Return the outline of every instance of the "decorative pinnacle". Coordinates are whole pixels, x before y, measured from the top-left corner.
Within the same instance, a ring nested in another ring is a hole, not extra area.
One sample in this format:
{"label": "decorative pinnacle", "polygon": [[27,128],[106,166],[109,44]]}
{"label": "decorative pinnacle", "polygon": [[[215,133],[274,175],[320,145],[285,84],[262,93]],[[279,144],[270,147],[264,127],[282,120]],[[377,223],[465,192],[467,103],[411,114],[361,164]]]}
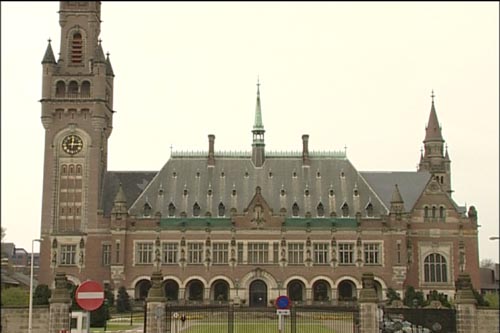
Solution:
{"label": "decorative pinnacle", "polygon": [[432,90],[431,93],[432,103],[434,103],[434,96],[435,98],[434,90]]}
{"label": "decorative pinnacle", "polygon": [[51,38],[49,37],[48,42],[50,45],[51,42]]}
{"label": "decorative pinnacle", "polygon": [[258,75],[257,82],[257,94],[260,95],[260,82],[259,77]]}
{"label": "decorative pinnacle", "polygon": [[106,54],[107,58],[109,58],[110,53],[108,51]]}
{"label": "decorative pinnacle", "polygon": [[99,38],[98,43],[101,44],[102,44],[102,40],[103,39]]}

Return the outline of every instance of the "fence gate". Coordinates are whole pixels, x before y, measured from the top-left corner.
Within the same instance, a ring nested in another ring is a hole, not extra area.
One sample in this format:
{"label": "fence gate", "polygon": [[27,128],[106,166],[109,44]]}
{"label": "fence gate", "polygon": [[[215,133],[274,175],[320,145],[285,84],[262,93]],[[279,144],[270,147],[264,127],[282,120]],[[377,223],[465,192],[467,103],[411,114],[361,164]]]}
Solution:
{"label": "fence gate", "polygon": [[[276,333],[278,329],[278,317],[275,308],[234,307],[230,305],[180,306],[168,305],[166,309],[166,328],[168,333],[255,333]],[[347,333],[358,333],[359,321],[359,312],[357,307],[350,308],[334,307],[320,307],[298,306],[292,308],[289,316],[285,316],[283,333],[320,333],[324,332]]]}
{"label": "fence gate", "polygon": [[383,316],[382,329],[382,333],[402,332],[429,333],[456,333],[456,311],[452,309],[435,309],[393,308],[385,308]]}

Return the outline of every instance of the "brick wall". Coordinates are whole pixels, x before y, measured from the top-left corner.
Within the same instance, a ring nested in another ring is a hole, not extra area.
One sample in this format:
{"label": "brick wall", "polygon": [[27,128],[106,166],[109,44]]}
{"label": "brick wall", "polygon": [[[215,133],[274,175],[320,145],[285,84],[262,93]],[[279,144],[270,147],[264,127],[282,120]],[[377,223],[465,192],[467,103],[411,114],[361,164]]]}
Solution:
{"label": "brick wall", "polygon": [[[28,330],[28,321],[29,311],[28,307],[9,307],[1,306],[1,332],[16,333],[26,333]],[[45,333],[49,331],[49,308],[47,304],[46,306],[34,306],[32,314],[32,333]]]}
{"label": "brick wall", "polygon": [[478,333],[484,333],[499,332],[500,328],[499,320],[500,316],[500,309],[489,309],[477,308]]}

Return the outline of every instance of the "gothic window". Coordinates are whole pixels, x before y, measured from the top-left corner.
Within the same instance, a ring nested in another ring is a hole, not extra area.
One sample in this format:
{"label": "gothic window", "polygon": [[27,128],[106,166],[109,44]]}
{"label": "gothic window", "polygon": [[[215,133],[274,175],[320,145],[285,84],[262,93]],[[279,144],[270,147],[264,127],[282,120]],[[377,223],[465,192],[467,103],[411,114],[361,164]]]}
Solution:
{"label": "gothic window", "polygon": [[429,218],[429,209],[426,205],[424,208],[424,218]]}
{"label": "gothic window", "polygon": [[323,217],[324,215],[324,207],[322,203],[320,202],[317,207],[317,216],[319,217]]}
{"label": "gothic window", "polygon": [[146,217],[150,216],[151,212],[151,208],[152,208],[150,204],[149,203],[145,203],[143,209],[143,215]]}
{"label": "gothic window", "polygon": [[436,218],[436,208],[434,205],[432,208],[432,218]]}
{"label": "gothic window", "polygon": [[331,189],[329,191],[329,196],[332,197],[334,196],[334,191],[335,190]]}
{"label": "gothic window", "polygon": [[221,201],[218,207],[218,216],[221,217],[225,216],[225,207],[223,203]]}
{"label": "gothic window", "polygon": [[174,204],[171,202],[168,207],[168,213],[170,217],[171,217],[175,216],[175,212],[176,208]]}
{"label": "gothic window", "polygon": [[73,35],[71,45],[71,62],[77,64],[82,63],[83,49],[83,44],[82,35],[78,32]]}
{"label": "gothic window", "polygon": [[198,216],[200,215],[200,207],[198,203],[196,201],[195,204],[193,206],[193,216],[197,217]]}
{"label": "gothic window", "polygon": [[373,217],[373,207],[372,203],[369,203],[366,207],[366,211],[367,217]]}
{"label": "gothic window", "polygon": [[90,83],[89,81],[85,81],[82,83],[81,90],[81,97],[86,98],[90,97]]}
{"label": "gothic window", "polygon": [[440,218],[444,218],[445,216],[445,209],[442,205],[439,209],[439,216]]}
{"label": "gothic window", "polygon": [[55,96],[58,97],[65,97],[66,90],[66,86],[64,81],[58,81],[56,84],[56,89]]}
{"label": "gothic window", "polygon": [[62,175],[66,175],[67,173],[67,167],[66,165],[62,165],[61,172]]}
{"label": "gothic window", "polygon": [[68,86],[68,97],[77,97],[78,93],[78,83],[75,81],[71,81]]}
{"label": "gothic window", "polygon": [[280,194],[282,196],[284,196],[286,193],[287,192],[283,189],[281,189]]}
{"label": "gothic window", "polygon": [[441,255],[437,253],[432,253],[426,257],[424,261],[424,282],[448,282],[447,275],[447,266],[446,259]]}
{"label": "gothic window", "polygon": [[344,217],[348,217],[349,215],[349,208],[347,204],[348,203],[344,203],[341,208],[342,210],[342,216]]}
{"label": "gothic window", "polygon": [[299,207],[297,203],[295,202],[292,207],[292,215],[295,217],[299,215]]}

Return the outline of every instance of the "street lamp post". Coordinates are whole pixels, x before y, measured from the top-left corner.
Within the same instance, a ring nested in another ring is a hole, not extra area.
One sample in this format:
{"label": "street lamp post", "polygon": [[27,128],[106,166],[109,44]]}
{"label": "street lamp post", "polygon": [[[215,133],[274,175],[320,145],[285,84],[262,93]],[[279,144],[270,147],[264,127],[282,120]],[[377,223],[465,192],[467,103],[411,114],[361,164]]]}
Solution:
{"label": "street lamp post", "polygon": [[28,327],[28,333],[32,333],[32,313],[33,293],[33,282],[34,254],[34,242],[40,242],[43,240],[41,239],[33,239],[32,241],[30,271],[30,280],[29,301],[29,315],[28,322],[29,320]]}

